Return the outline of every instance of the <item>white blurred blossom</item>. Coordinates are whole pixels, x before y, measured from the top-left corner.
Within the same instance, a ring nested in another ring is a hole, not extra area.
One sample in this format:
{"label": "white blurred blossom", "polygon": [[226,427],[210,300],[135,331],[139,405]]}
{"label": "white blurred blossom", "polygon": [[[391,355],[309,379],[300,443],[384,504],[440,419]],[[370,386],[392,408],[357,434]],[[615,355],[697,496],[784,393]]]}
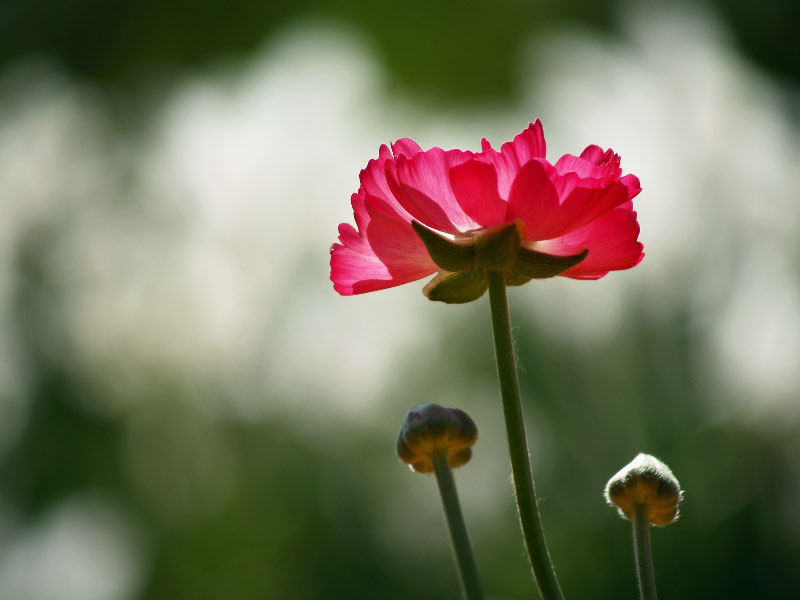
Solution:
{"label": "white blurred blossom", "polygon": [[0,548],[0,598],[19,600],[123,600],[136,597],[142,580],[143,568],[141,541],[127,517],[110,502],[99,497],[85,495],[68,498],[57,505],[11,540],[4,540]]}

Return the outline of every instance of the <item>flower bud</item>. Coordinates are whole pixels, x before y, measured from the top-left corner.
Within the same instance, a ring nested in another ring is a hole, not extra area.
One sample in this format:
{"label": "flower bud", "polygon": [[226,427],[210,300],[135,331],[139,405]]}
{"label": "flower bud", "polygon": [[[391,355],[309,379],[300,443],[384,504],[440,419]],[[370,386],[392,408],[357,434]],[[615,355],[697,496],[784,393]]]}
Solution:
{"label": "flower bud", "polygon": [[456,408],[446,408],[433,403],[424,403],[406,413],[397,441],[397,454],[402,461],[410,465],[412,470],[422,473],[428,473],[434,470],[432,456],[439,451],[446,456],[449,465],[453,468],[466,464],[472,456],[471,446],[475,443],[478,433],[475,423],[464,411]]}
{"label": "flower bud", "polygon": [[648,519],[651,524],[658,526],[664,526],[674,521],[678,515],[678,506],[683,496],[679,483],[667,465],[650,455],[639,453],[635,459],[610,479],[605,488],[605,498],[608,503],[617,507],[621,516],[633,521],[635,506],[641,504],[647,507]]}

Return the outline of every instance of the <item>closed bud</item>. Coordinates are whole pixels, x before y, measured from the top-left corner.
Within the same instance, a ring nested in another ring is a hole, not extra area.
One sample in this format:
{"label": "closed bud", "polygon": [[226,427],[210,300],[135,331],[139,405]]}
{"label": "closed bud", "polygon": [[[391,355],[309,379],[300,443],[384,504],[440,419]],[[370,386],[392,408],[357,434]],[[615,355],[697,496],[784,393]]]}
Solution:
{"label": "closed bud", "polygon": [[674,521],[678,515],[678,506],[683,496],[679,483],[667,465],[650,455],[641,453],[610,479],[605,488],[605,497],[608,503],[616,507],[622,517],[633,520],[636,504],[647,506],[648,521],[655,526],[664,526]]}
{"label": "closed bud", "polygon": [[434,471],[432,456],[437,453],[441,453],[446,457],[450,467],[455,468],[467,463],[472,455],[471,447],[477,439],[478,432],[474,421],[462,410],[455,408],[446,408],[433,403],[426,403],[406,412],[397,441],[397,453],[401,460],[409,465],[413,471],[427,473]]}

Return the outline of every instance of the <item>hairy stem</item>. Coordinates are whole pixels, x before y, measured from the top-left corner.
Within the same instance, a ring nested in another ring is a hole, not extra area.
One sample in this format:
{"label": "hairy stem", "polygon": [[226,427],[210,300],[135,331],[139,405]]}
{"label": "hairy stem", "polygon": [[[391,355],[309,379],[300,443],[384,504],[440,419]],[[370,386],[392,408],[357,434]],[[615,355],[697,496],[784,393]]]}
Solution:
{"label": "hairy stem", "polygon": [[443,452],[436,452],[432,457],[437,481],[444,508],[462,586],[467,600],[484,600],[483,588],[472,549],[459,501],[452,471]]}
{"label": "hairy stem", "polygon": [[641,600],[657,600],[657,596],[650,538],[650,524],[648,516],[649,509],[646,504],[637,503],[634,510],[633,531],[633,538],[636,568]]}
{"label": "hairy stem", "polygon": [[497,366],[509,448],[517,506],[525,543],[537,585],[543,600],[564,600],[547,548],[537,502],[523,418],[515,356],[509,316],[504,273],[500,271],[489,271],[489,292]]}

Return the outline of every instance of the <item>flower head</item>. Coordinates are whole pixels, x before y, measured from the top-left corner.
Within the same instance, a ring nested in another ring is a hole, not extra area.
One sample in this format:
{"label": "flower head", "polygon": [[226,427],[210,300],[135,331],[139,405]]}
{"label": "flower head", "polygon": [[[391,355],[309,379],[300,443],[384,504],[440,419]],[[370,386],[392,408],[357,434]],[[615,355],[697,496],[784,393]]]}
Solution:
{"label": "flower head", "polygon": [[[484,138],[481,152],[446,150],[436,147],[423,151],[413,140],[401,139],[390,147],[381,146],[378,157],[370,161],[360,175],[361,186],[351,198],[356,225],[340,224],[339,241],[331,246],[331,278],[339,294],[350,295],[393,287],[437,273],[437,278],[425,287],[430,298],[448,301],[469,301],[483,294],[486,269],[504,270],[507,283],[515,286],[531,279],[558,275],[578,279],[598,279],[611,271],[632,268],[643,258],[642,245],[637,241],[639,228],[631,201],[641,190],[637,176],[622,174],[619,155],[591,144],[579,156],[565,155],[552,164],[545,158],[546,147],[541,125],[538,120],[496,151]],[[464,286],[452,283],[451,275],[467,282],[468,292],[451,292]],[[436,287],[446,284],[447,294],[437,294]]]}
{"label": "flower head", "polygon": [[477,439],[478,431],[474,422],[463,410],[456,408],[446,408],[434,403],[424,403],[408,411],[405,416],[399,433],[396,447],[399,458],[410,466],[412,470],[422,473],[429,473],[434,470],[433,455],[439,451],[445,456],[450,467],[454,468],[464,465],[471,459],[472,452],[471,448]]}
{"label": "flower head", "polygon": [[633,521],[636,504],[647,506],[647,518],[652,525],[664,526],[672,522],[677,518],[679,510],[678,506],[683,497],[683,493],[677,480],[667,465],[651,455],[640,453],[633,460],[610,479],[606,486],[604,495],[608,504],[617,508],[620,516]]}

